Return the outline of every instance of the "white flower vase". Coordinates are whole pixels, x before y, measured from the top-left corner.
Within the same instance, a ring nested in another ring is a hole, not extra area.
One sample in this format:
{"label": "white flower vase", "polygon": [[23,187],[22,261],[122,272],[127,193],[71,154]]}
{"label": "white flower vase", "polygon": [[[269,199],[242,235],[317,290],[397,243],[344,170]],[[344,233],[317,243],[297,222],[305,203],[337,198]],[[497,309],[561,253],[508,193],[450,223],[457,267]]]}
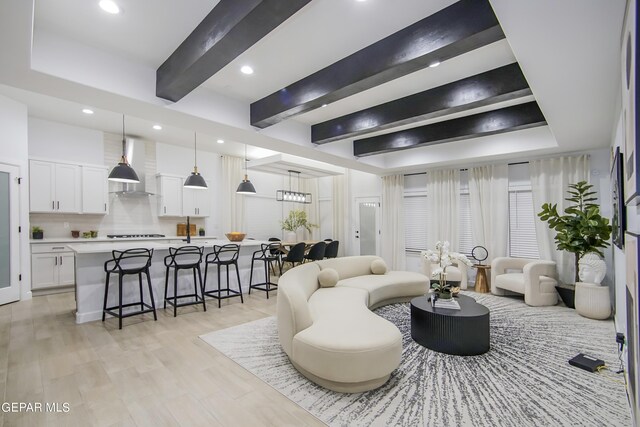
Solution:
{"label": "white flower vase", "polygon": [[287,231],[285,235],[285,241],[294,243],[298,241],[296,232],[292,231]]}
{"label": "white flower vase", "polygon": [[296,242],[301,242],[305,240],[305,229],[303,228],[301,228],[297,230],[296,234],[297,238]]}

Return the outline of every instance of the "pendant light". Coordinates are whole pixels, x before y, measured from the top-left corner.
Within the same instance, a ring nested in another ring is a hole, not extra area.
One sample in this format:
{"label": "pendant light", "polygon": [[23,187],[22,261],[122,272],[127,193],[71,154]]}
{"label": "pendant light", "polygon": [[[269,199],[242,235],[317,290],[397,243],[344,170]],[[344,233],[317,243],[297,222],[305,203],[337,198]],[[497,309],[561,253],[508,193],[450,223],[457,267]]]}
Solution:
{"label": "pendant light", "polygon": [[244,165],[245,173],[244,178],[237,188],[236,193],[241,194],[255,194],[256,191],[253,185],[248,178],[247,169],[247,147],[245,143],[245,150]]}
{"label": "pendant light", "polygon": [[291,181],[291,174],[297,174],[298,182],[298,190],[300,187],[300,176],[301,172],[293,170],[288,170],[289,178],[289,190],[276,190],[276,201],[289,202],[293,202],[305,204],[312,204],[312,196],[310,193],[306,193],[292,190]]}
{"label": "pendant light", "polygon": [[107,180],[111,181],[129,183],[139,183],[140,181],[134,169],[130,165],[127,160],[126,155],[125,123],[125,117],[123,113],[122,122],[122,156],[120,161],[111,171]]}
{"label": "pendant light", "polygon": [[197,189],[207,189],[207,185],[203,177],[199,174],[197,166],[197,135],[194,131],[194,169],[184,182],[184,188]]}

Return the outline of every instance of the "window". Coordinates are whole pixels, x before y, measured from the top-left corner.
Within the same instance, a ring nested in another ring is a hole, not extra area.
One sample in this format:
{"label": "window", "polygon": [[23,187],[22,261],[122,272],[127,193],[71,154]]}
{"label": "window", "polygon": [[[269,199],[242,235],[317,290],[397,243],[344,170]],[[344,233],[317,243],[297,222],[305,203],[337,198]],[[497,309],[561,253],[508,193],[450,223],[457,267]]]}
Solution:
{"label": "window", "polygon": [[424,194],[416,194],[412,195],[405,195],[404,200],[405,230],[405,247],[407,251],[417,251],[426,249],[427,241],[427,223],[428,219],[427,204],[427,196]]}
{"label": "window", "polygon": [[538,259],[539,257],[535,226],[535,215],[531,190],[509,190],[509,257],[530,258]]}
{"label": "window", "polygon": [[457,247],[453,249],[470,257],[473,246],[472,225],[470,207],[470,196],[467,190],[460,193],[459,210],[459,216],[458,220],[459,230],[458,229],[459,239]]}

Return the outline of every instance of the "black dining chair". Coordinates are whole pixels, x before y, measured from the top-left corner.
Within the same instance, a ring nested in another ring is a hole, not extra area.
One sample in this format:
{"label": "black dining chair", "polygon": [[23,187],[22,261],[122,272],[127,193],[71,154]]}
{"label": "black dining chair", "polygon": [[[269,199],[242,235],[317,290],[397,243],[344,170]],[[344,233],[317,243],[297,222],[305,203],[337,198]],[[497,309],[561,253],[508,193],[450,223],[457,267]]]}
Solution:
{"label": "black dining chair", "polygon": [[[204,289],[200,266],[203,257],[204,247],[192,246],[183,246],[178,248],[169,247],[169,255],[165,256],[164,263],[166,267],[165,290],[165,296],[164,308],[167,309],[167,302],[174,307],[174,317],[177,317],[177,308],[190,305],[201,304],[206,313],[206,305],[204,297]],[[193,276],[194,293],[190,294],[178,295],[178,276],[179,270],[192,270]],[[174,271],[174,277],[173,296],[168,297],[169,275],[172,268]],[[186,298],[192,298],[195,300],[180,303],[177,301]],[[201,296],[198,295],[198,281],[200,285]]]}
{"label": "black dining chair", "polygon": [[[254,289],[265,291],[267,299],[269,299],[269,292],[277,289],[277,284],[272,282],[271,283],[270,267],[274,267],[272,263],[278,264],[278,256],[274,255],[272,251],[279,250],[280,244],[277,242],[266,244],[261,244],[260,250],[254,252],[252,256],[249,289],[249,294],[253,288]],[[256,261],[259,262],[264,262],[264,267],[265,281],[261,283],[252,284],[254,265]]]}
{"label": "black dining chair", "polygon": [[[118,319],[119,329],[122,329],[122,318],[153,312],[154,320],[157,320],[155,305],[151,283],[149,270],[154,249],[138,248],[122,251],[116,250],[112,251],[112,259],[105,262],[104,269],[106,276],[102,320],[104,323],[106,313]],[[138,280],[140,296],[140,301],[123,304],[123,277],[126,275],[138,275]],[[118,304],[107,308],[110,277],[111,274],[118,274]],[[143,293],[142,274],[146,275],[147,283],[149,291],[150,305],[144,302]],[[140,306],[139,310],[123,314],[122,308]],[[112,310],[118,309],[117,313]]]}
{"label": "black dining chair", "polygon": [[324,257],[328,259],[331,258],[336,258],[338,254],[339,245],[339,241],[335,240],[333,240],[327,244],[324,255]]}
{"label": "black dining chair", "polygon": [[292,263],[290,264],[294,268],[296,263],[300,264],[300,263],[304,262],[304,258],[306,245],[303,241],[293,246],[290,250],[286,255],[286,256],[282,258],[283,267],[286,262]]}
{"label": "black dining chair", "polygon": [[325,251],[327,244],[323,241],[314,244],[309,251],[304,257],[305,261],[318,261],[323,259],[325,255]]}
{"label": "black dining chair", "polygon": [[[237,260],[239,255],[240,245],[236,244],[226,244],[221,246],[217,245],[213,245],[213,252],[208,254],[205,259],[204,294],[218,300],[218,306],[221,307],[221,300],[239,296],[243,304],[243,299],[242,290]],[[217,289],[206,291],[208,268],[210,264],[217,266]],[[229,266],[234,266],[236,271],[237,280],[239,291],[230,288],[229,271]],[[226,288],[221,288],[221,268],[226,266]],[[221,294],[226,291],[226,295]]]}

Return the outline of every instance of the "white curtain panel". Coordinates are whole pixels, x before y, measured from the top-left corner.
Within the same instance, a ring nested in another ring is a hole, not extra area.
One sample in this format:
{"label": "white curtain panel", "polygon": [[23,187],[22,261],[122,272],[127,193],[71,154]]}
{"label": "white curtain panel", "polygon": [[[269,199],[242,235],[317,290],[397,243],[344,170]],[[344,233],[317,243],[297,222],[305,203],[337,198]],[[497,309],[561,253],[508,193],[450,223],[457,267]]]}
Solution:
{"label": "white curtain panel", "polygon": [[347,194],[346,189],[348,186],[348,180],[346,175],[337,175],[332,178],[332,232],[332,239],[340,241],[338,255],[343,257],[347,243],[345,231],[345,223],[347,216],[346,204],[345,199]]}
{"label": "white curtain panel", "polygon": [[449,241],[451,250],[457,252],[458,236],[458,217],[460,193],[460,171],[457,169],[450,169],[446,170],[436,170],[427,172],[427,199],[429,215],[429,219],[427,225],[427,248],[434,249],[437,241]]}
{"label": "white curtain panel", "polygon": [[246,230],[244,216],[244,196],[236,193],[237,188],[244,177],[244,163],[242,158],[230,156],[222,156],[222,189],[221,193],[222,219],[223,233],[234,231],[243,232]]}
{"label": "white curtain panel", "polygon": [[[318,198],[319,194],[319,186],[317,178],[301,179],[301,187],[300,191],[311,194],[312,204],[303,204],[303,209],[307,214],[308,223],[319,225],[320,221],[320,206]],[[319,227],[317,228],[313,228],[310,237],[309,235],[310,240],[320,240]]]}
{"label": "white curtain panel", "polygon": [[509,217],[508,200],[508,164],[474,167],[469,170],[469,188],[473,239],[474,245],[481,245],[487,249],[489,256],[488,263],[493,258],[507,256],[508,224]]}
{"label": "white curtain panel", "polygon": [[404,209],[404,174],[387,176],[382,177],[382,233],[381,237],[382,255],[391,270],[405,270],[406,266],[405,251]]}
{"label": "white curtain panel", "polygon": [[[569,203],[564,200],[568,195],[568,185],[582,181],[588,181],[590,173],[589,155],[552,158],[531,161],[529,166],[534,206],[534,213],[539,213],[544,203],[557,203],[559,213],[563,213]],[[556,232],[548,227],[547,223],[540,220],[536,215],[535,223],[539,252],[542,259],[556,261],[560,280],[565,283],[574,283],[574,255],[564,251],[557,251],[554,240]]]}

